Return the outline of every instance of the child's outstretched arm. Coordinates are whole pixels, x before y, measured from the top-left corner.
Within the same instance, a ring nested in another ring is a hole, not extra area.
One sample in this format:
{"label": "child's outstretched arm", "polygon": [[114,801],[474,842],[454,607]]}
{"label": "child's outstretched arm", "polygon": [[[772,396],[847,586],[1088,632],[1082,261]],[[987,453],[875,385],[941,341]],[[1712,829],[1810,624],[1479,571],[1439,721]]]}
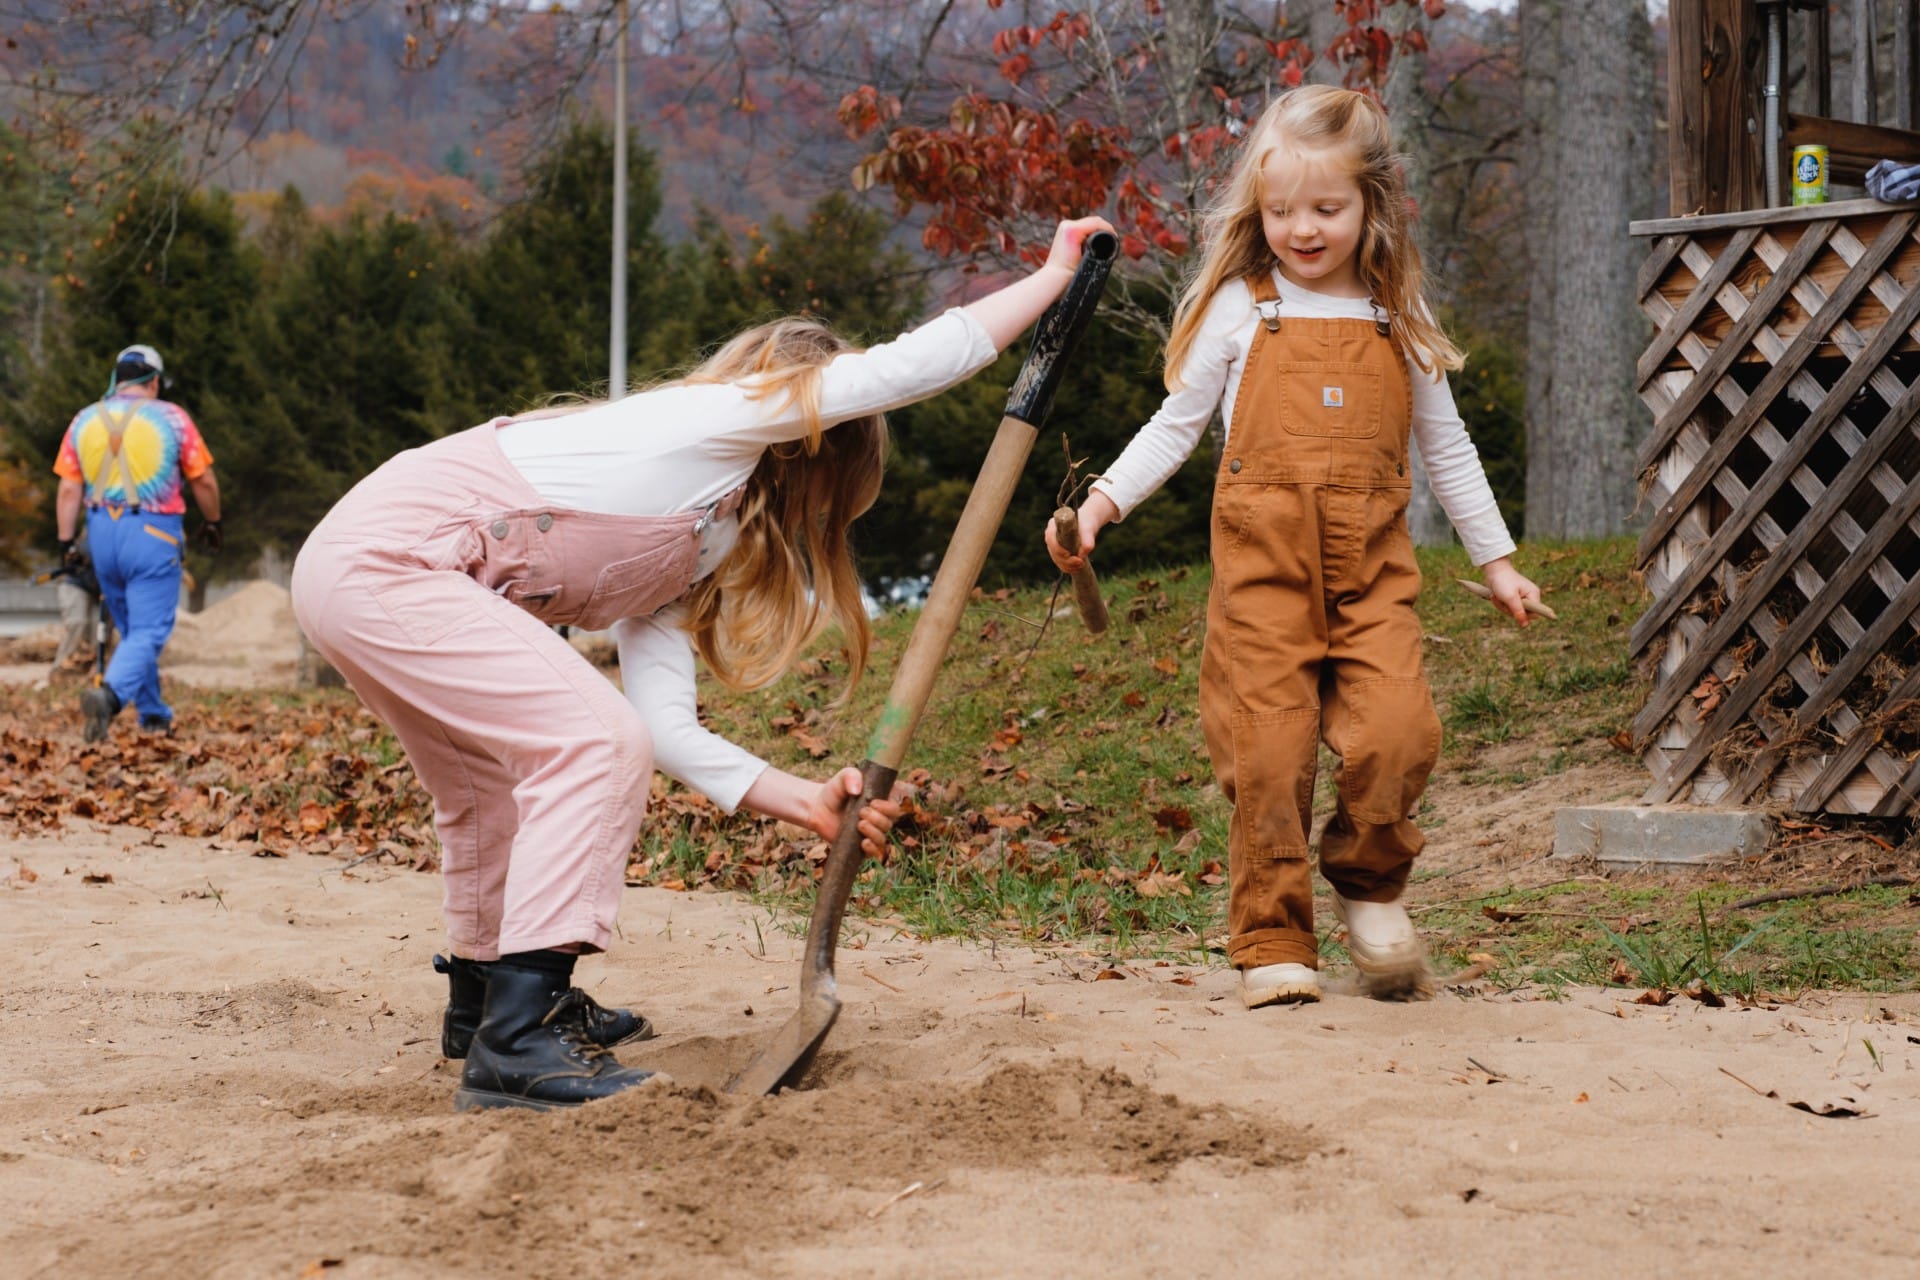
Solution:
{"label": "child's outstretched arm", "polygon": [[1100,216],[1088,216],[1058,224],[1047,258],[1041,267],[1023,278],[961,308],[981,324],[997,349],[1004,350],[1039,319],[1045,310],[1065,291],[1080,263],[1082,247],[1087,237],[1099,231],[1113,232],[1111,224]]}

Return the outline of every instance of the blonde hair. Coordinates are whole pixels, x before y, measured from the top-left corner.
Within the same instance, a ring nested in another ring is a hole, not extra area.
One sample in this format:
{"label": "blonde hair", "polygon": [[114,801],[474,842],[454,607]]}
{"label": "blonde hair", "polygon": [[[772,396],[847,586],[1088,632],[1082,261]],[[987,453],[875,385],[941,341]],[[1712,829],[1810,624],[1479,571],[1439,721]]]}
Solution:
{"label": "blonde hair", "polygon": [[1464,367],[1465,357],[1434,320],[1423,298],[1424,277],[1401,160],[1393,149],[1390,125],[1383,109],[1364,93],[1328,86],[1305,86],[1280,94],[1268,106],[1249,135],[1226,182],[1203,216],[1204,251],[1179,299],[1166,352],[1165,377],[1169,390],[1180,387],[1180,372],[1215,293],[1228,282],[1256,278],[1272,271],[1277,263],[1262,226],[1263,166],[1276,153],[1298,163],[1306,154],[1323,153],[1346,162],[1362,194],[1364,223],[1355,259],[1359,275],[1375,303],[1390,316],[1393,334],[1423,372]]}
{"label": "blonde hair", "polygon": [[712,575],[695,584],[688,601],[687,631],[715,677],[734,688],[758,688],[793,668],[803,650],[831,625],[838,624],[850,665],[849,692],[864,670],[871,634],[847,533],[850,525],[878,496],[887,450],[885,417],[876,413],[825,427],[820,416],[820,372],[836,356],[855,348],[820,321],[794,317],[759,326],[737,335],[679,380],[679,384],[738,384],[755,400],[776,396],[799,410],[806,432],[798,439],[769,446],[750,475],[738,514],[739,534],[733,551]]}
{"label": "blonde hair", "polygon": [[[781,396],[780,407],[798,407],[805,430],[801,438],[768,446],[747,481],[738,514],[739,533],[734,548],[717,569],[690,589],[685,626],[698,652],[718,679],[736,689],[758,688],[777,679],[795,665],[801,653],[831,625],[839,624],[851,670],[844,698],[863,673],[872,636],[847,534],[849,527],[877,498],[889,444],[885,419],[877,413],[826,427],[820,416],[820,370],[837,355],[856,349],[822,322],[809,318],[789,318],[747,329],[679,378],[636,389],[683,385],[737,384],[752,401]],[[563,395],[512,417],[515,423],[563,416],[607,402]]]}

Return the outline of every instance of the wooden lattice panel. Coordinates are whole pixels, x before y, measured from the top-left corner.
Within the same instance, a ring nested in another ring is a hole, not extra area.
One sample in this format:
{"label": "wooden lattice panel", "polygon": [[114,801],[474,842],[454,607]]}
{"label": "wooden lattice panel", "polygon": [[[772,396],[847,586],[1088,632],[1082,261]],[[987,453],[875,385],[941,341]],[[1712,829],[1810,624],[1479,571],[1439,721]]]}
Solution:
{"label": "wooden lattice panel", "polygon": [[1631,651],[1652,685],[1631,729],[1654,778],[1646,799],[1738,804],[1772,799],[1807,812],[1920,814],[1920,332],[1920,211],[1857,201],[1816,208],[1637,224],[1635,231],[1659,236],[1639,279],[1639,302],[1658,330],[1639,364],[1639,389],[1656,422],[1638,457],[1649,520],[1637,556],[1654,601],[1632,630]]}

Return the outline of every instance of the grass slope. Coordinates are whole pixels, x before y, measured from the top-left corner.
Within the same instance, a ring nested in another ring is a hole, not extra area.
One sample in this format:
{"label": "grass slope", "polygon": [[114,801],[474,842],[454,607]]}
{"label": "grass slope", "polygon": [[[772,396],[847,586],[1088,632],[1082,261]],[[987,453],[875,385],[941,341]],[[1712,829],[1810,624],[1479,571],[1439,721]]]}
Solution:
{"label": "grass slope", "polygon": [[[1647,784],[1640,762],[1617,745],[1642,694],[1626,655],[1626,632],[1645,604],[1626,540],[1526,547],[1519,558],[1560,616],[1520,630],[1453,582],[1475,574],[1457,548],[1421,552],[1428,672],[1446,731],[1442,758],[1419,815],[1428,839],[1408,900],[1445,969],[1490,956],[1493,982],[1554,988],[1572,982],[1779,992],[1814,986],[1904,988],[1914,981],[1914,910],[1906,889],[1882,886],[1752,908],[1733,905],[1768,889],[1885,877],[1911,860],[1890,850],[1904,830],[1797,823],[1784,847],[1752,864],[1702,873],[1614,873],[1550,858],[1553,810],[1566,805],[1634,800]],[[854,910],[872,926],[1072,944],[1110,955],[1221,960],[1228,808],[1213,781],[1197,718],[1197,682],[1209,573],[1203,564],[1105,583],[1116,622],[1104,639],[1087,637],[1063,595],[1043,589],[975,595],[905,765],[921,791],[887,861],[864,872]],[[841,708],[838,670],[822,660],[762,696],[705,689],[703,706],[714,728],[802,774],[860,759],[914,615],[883,619],[868,677]],[[763,893],[770,905],[803,909],[822,841],[716,813],[672,789],[643,841],[636,876],[653,883],[723,883]],[[1323,751],[1317,814],[1331,810],[1333,758]],[[1323,951],[1336,962],[1342,954],[1322,909]]]}

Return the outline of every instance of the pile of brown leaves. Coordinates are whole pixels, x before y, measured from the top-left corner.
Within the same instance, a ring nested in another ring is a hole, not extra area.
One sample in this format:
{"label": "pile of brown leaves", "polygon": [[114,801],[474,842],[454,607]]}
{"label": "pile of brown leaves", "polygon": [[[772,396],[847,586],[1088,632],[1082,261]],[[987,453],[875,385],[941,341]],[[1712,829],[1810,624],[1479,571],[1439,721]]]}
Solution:
{"label": "pile of brown leaves", "polygon": [[296,853],[385,857],[404,866],[438,867],[429,800],[382,725],[349,694],[181,696],[175,736],[140,733],[123,716],[105,743],[84,744],[72,695],[6,688],[0,695],[0,825],[16,836],[58,832],[74,820],[130,826],[158,834],[207,838],[216,846],[269,857]]}
{"label": "pile of brown leaves", "polygon": [[[160,835],[206,838],[215,847],[258,856],[325,855],[437,870],[431,802],[387,729],[348,692],[264,693],[178,692],[175,736],[138,733],[123,717],[105,743],[84,744],[72,691],[38,691],[0,687],[0,828],[16,836],[57,833],[73,822],[125,825]],[[890,868],[966,873],[993,884],[1003,874],[1094,881],[1112,889],[1130,887],[1143,898],[1192,895],[1196,884],[1219,885],[1225,876],[1217,861],[1183,871],[1152,856],[1144,867],[1085,866],[1073,849],[1087,846],[1100,818],[1084,803],[1058,795],[1006,805],[970,803],[965,786],[917,769],[904,778],[911,790],[886,854],[863,873],[868,880]],[[647,821],[630,859],[628,882],[679,890],[704,887],[783,893],[803,888],[820,876],[830,843],[814,832],[744,813],[725,815],[706,798],[656,776]],[[1169,853],[1187,862],[1200,841],[1189,810],[1169,804],[1152,815],[1163,835],[1180,837]],[[979,762],[983,779],[1010,771],[1005,756],[1021,737],[1010,724],[983,746]],[[792,707],[770,721],[813,755],[818,746],[806,713]]]}

